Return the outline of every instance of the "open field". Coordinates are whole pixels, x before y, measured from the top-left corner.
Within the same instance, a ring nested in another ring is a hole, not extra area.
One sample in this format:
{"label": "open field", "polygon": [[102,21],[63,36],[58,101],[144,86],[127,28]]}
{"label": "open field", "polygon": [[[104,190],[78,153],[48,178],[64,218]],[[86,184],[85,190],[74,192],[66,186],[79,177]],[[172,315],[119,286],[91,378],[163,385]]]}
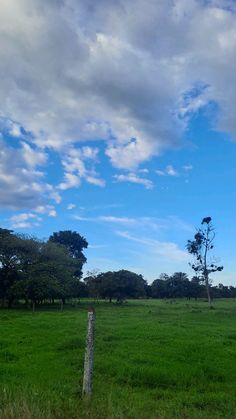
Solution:
{"label": "open field", "polygon": [[76,307],[67,307],[63,313],[56,308],[41,309],[34,314],[25,310],[0,310],[0,419],[54,418],[58,419],[67,418],[195,418],[236,418],[236,302],[231,300],[215,301],[213,310],[209,310],[207,302],[183,301],[135,300],[120,306],[103,302],[96,304],[96,331],[93,398],[90,403],[81,400],[83,365],[88,302],[82,302]]}

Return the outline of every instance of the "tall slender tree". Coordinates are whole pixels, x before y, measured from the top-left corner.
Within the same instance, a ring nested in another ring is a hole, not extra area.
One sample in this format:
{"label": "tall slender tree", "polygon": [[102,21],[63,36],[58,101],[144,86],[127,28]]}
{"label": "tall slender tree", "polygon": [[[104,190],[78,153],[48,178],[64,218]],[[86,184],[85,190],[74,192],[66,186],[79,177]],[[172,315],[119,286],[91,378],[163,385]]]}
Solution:
{"label": "tall slender tree", "polygon": [[215,231],[212,221],[211,217],[204,217],[201,223],[202,228],[201,226],[197,231],[194,237],[194,240],[188,240],[187,245],[187,249],[190,254],[194,256],[194,263],[190,263],[192,268],[203,282],[204,282],[206,289],[208,301],[211,307],[212,298],[211,300],[210,285],[210,280],[209,275],[214,272],[223,270],[223,266],[218,266],[215,260],[211,255],[211,252],[214,247]]}

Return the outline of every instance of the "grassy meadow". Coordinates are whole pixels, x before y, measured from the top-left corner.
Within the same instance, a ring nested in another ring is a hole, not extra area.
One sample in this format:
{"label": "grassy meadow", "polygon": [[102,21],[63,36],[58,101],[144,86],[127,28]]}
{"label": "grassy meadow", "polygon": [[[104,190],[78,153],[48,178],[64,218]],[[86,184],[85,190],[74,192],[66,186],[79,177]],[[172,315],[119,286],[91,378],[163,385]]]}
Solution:
{"label": "grassy meadow", "polygon": [[90,402],[81,399],[85,339],[88,302],[84,301],[73,307],[67,306],[63,312],[59,312],[59,306],[38,309],[35,313],[22,309],[0,310],[0,419],[99,418],[167,418],[236,418],[236,302],[228,300],[214,301],[214,310],[209,310],[207,303],[202,301],[187,301],[133,300],[121,305],[112,304],[101,302],[96,304],[96,331],[94,365],[93,397]]}

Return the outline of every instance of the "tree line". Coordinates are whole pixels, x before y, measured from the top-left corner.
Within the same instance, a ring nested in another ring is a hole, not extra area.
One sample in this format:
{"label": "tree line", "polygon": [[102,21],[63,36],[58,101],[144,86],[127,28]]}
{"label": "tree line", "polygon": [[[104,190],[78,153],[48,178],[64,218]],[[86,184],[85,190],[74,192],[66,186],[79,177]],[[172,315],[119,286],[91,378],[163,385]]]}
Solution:
{"label": "tree line", "polygon": [[[181,272],[177,272],[172,275],[162,274],[150,284],[147,283],[141,275],[125,270],[121,270],[115,272],[93,273],[86,277],[84,280],[87,287],[88,296],[99,299],[108,299],[109,301],[116,300],[117,302],[121,302],[126,298],[150,298],[167,299],[184,298],[189,299],[206,298],[206,292],[204,279],[194,276],[193,278],[189,279],[186,273]],[[212,298],[236,298],[236,287],[220,284],[217,286],[210,286]]]}
{"label": "tree line", "polygon": [[[189,279],[186,273],[177,272],[172,275],[162,274],[149,285],[142,275],[125,270],[102,272],[90,272],[82,281],[82,268],[86,261],[83,251],[88,245],[88,241],[77,232],[68,230],[55,232],[45,241],[29,236],[15,233],[11,230],[0,228],[0,295],[1,305],[11,307],[15,302],[24,301],[26,305],[31,305],[34,309],[36,304],[58,300],[63,304],[69,299],[75,298],[90,297],[97,299],[104,299],[121,303],[127,298],[206,298],[206,274],[207,276],[207,296],[210,288],[212,298],[236,298],[236,288],[222,285],[211,286],[209,274],[217,270],[217,266],[203,267],[203,275],[198,275]],[[191,251],[197,250],[198,265],[194,266],[196,273],[201,269],[201,258],[199,254],[199,243],[202,244],[203,239],[195,236],[195,242],[188,242]]]}

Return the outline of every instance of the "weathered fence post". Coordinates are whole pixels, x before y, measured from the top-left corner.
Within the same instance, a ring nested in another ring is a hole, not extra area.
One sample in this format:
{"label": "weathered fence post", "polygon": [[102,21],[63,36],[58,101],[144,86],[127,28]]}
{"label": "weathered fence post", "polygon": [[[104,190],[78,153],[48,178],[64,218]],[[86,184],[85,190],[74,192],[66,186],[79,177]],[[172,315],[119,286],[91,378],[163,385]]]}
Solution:
{"label": "weathered fence post", "polygon": [[85,352],[84,367],[83,388],[82,392],[83,396],[90,397],[92,392],[92,384],[93,362],[94,343],[95,325],[95,311],[92,307],[88,311],[88,324],[87,328],[86,345]]}

